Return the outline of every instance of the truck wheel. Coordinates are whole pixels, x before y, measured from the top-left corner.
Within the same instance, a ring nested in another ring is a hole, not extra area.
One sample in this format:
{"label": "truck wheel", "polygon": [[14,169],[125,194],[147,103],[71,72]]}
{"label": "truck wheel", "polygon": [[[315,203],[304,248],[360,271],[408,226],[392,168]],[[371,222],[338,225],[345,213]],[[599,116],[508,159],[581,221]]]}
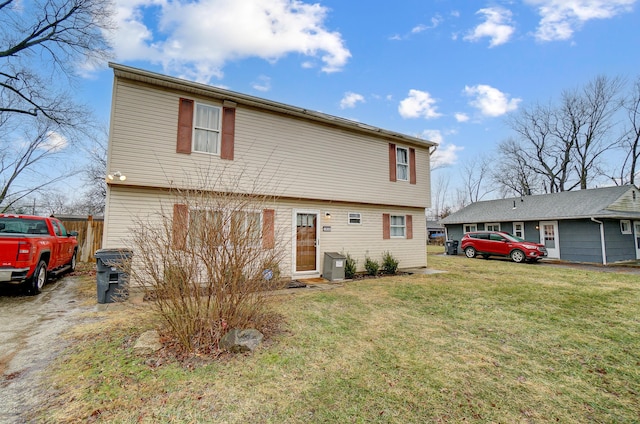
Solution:
{"label": "truck wheel", "polygon": [[74,251],[73,255],[69,264],[70,266],[69,272],[74,272],[76,268],[77,262],[77,250],[74,250]]}
{"label": "truck wheel", "polygon": [[32,295],[36,295],[40,293],[46,282],[47,278],[47,266],[45,261],[40,261],[33,276],[28,283],[28,294]]}

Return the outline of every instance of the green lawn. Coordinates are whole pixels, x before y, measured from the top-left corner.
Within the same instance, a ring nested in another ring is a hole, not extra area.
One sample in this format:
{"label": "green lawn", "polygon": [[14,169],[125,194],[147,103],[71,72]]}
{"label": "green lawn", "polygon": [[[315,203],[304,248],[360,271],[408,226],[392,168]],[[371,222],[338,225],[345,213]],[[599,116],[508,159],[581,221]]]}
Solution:
{"label": "green lawn", "polygon": [[520,264],[497,260],[472,260],[461,257],[429,256],[429,267],[449,271],[443,274],[406,276],[344,283],[345,287],[278,298],[272,306],[287,319],[282,332],[254,353],[187,369],[171,361],[156,367],[154,361],[132,355],[131,340],[154,323],[143,308],[108,311],[109,319],[74,330],[70,335],[80,341],[59,361],[51,377],[61,396],[40,415],[43,422],[97,421],[102,422],[215,422],[298,423],[309,422],[346,423],[500,422],[505,423],[635,423],[640,421],[640,282],[637,276]]}

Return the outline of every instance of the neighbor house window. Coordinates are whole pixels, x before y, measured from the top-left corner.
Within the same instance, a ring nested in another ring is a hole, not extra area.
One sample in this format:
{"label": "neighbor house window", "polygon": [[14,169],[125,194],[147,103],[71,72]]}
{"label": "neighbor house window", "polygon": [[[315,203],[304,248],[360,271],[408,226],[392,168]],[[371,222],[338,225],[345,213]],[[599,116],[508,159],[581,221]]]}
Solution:
{"label": "neighbor house window", "polygon": [[196,103],[196,108],[194,122],[194,130],[193,151],[215,154],[219,154],[220,125],[221,117],[221,108],[204,104]]}
{"label": "neighbor house window", "polygon": [[397,178],[398,180],[407,181],[409,178],[409,159],[408,148],[398,147],[396,149],[396,166]]}
{"label": "neighbor house window", "polygon": [[513,225],[513,234],[516,236],[524,239],[524,223],[522,222],[514,222]]}
{"label": "neighbor house window", "polygon": [[405,237],[406,231],[406,224],[404,215],[390,215],[390,233],[391,237]]}
{"label": "neighbor house window", "polygon": [[463,227],[464,233],[475,232],[477,231],[477,224],[464,224]]}
{"label": "neighbor house window", "polygon": [[620,223],[621,233],[624,234],[631,234],[632,230],[631,228],[631,224],[630,220],[621,220]]}
{"label": "neighbor house window", "polygon": [[361,213],[355,212],[349,212],[348,215],[348,224],[353,225],[358,225],[362,223],[361,218]]}
{"label": "neighbor house window", "polygon": [[488,223],[486,224],[485,225],[485,230],[488,231],[500,231],[500,224],[498,223]]}

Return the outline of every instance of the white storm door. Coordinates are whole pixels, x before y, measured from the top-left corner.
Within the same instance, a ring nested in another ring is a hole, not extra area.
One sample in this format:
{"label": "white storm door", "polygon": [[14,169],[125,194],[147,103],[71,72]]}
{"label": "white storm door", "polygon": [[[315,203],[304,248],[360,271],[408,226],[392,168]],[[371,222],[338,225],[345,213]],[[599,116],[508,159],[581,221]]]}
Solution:
{"label": "white storm door", "polygon": [[558,233],[558,225],[557,221],[548,221],[544,222],[540,222],[540,239],[542,244],[546,247],[548,254],[548,258],[560,258],[560,251]]}
{"label": "white storm door", "polygon": [[634,221],[634,238],[636,253],[636,259],[640,259],[640,221]]}

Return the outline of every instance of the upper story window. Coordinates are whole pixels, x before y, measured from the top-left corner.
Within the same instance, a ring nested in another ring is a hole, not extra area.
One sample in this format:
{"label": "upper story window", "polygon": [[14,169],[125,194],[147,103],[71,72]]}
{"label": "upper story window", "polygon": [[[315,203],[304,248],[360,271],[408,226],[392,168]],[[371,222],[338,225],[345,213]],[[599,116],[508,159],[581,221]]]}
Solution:
{"label": "upper story window", "polygon": [[388,143],[389,159],[389,180],[392,182],[403,181],[407,181],[412,185],[417,183],[416,162],[416,149],[411,147],[400,147],[393,143]]}
{"label": "upper story window", "polygon": [[219,154],[219,149],[221,114],[221,108],[204,104],[196,103],[196,109],[194,121],[194,128],[193,151],[215,154]]}
{"label": "upper story window", "polygon": [[407,148],[397,147],[396,150],[396,167],[397,179],[403,181],[407,181],[409,178],[409,153]]}

